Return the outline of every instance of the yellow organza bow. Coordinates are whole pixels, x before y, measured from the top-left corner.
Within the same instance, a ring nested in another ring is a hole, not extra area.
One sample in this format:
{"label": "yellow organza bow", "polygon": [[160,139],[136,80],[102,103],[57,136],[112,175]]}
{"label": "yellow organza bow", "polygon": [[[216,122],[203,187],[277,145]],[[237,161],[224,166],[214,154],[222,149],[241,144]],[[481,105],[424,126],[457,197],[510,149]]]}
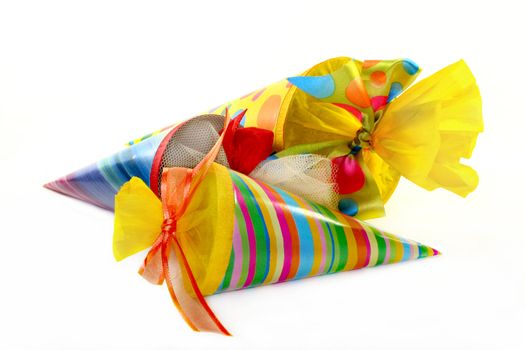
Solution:
{"label": "yellow organza bow", "polygon": [[420,186],[429,190],[441,187],[464,197],[476,188],[478,183],[477,173],[470,167],[460,163],[460,158],[469,158],[473,151],[478,133],[484,130],[481,111],[481,98],[474,77],[463,60],[447,67],[410,88],[399,97],[391,102],[371,134],[371,147],[382,159],[403,176]]}
{"label": "yellow organza bow", "polygon": [[[159,200],[144,182],[137,178],[133,178],[121,188],[115,199],[115,221],[113,247],[115,259],[120,260],[145,249],[151,247],[139,272],[147,280],[155,284],[166,283],[172,299],[188,324],[193,330],[215,332],[227,335],[231,335],[217,318],[204,299],[204,295],[211,293],[217,285],[217,281],[209,282],[222,276],[216,269],[227,264],[228,253],[207,250],[217,239],[227,248],[231,248],[231,233],[233,229],[233,221],[226,218],[210,229],[224,236],[210,235],[210,230],[200,230],[199,227],[206,227],[205,216],[200,210],[219,216],[218,204],[224,201],[222,209],[234,211],[227,205],[233,205],[233,198],[224,199],[224,195],[211,198],[218,190],[213,192],[220,170],[215,169],[213,162],[220,148],[224,136],[224,132],[212,149],[194,169],[180,168],[165,168],[162,174],[161,187],[161,200]],[[196,249],[192,250],[192,241],[200,240],[203,244],[193,245]],[[198,248],[206,250],[205,254],[199,254]],[[208,262],[198,265],[200,259]],[[195,275],[193,269],[197,268],[199,274]],[[225,127],[230,120],[226,116]],[[204,271],[212,265],[210,271]],[[184,247],[191,250],[185,252]],[[200,191],[196,196],[198,186]],[[197,258],[188,259],[193,256]]]}

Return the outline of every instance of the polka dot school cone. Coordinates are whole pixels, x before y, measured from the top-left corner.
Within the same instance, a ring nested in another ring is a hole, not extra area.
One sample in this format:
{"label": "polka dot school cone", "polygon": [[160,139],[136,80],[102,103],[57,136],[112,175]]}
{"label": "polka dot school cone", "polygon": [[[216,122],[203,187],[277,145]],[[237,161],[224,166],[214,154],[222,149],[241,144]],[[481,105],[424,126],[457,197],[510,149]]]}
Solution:
{"label": "polka dot school cone", "polygon": [[[481,101],[474,77],[464,62],[460,61],[438,72],[403,92],[415,79],[420,68],[410,60],[372,61],[361,62],[347,57],[339,57],[320,63],[299,76],[283,80],[211,110],[212,115],[224,114],[227,109],[241,129],[264,130],[273,133],[272,150],[277,152],[250,172],[243,171],[253,177],[329,207],[362,219],[384,216],[384,204],[392,194],[402,176],[429,190],[441,187],[464,196],[477,186],[477,174],[473,169],[460,163],[460,159],[470,157],[478,134],[483,128],[481,113]],[[46,185],[49,188],[112,210],[114,196],[121,186],[133,176],[139,177],[157,193],[163,163],[181,166],[179,141],[173,140],[174,134],[184,128],[191,129],[188,139],[193,141],[189,148],[195,150],[195,144],[203,144],[206,149],[219,136],[221,122],[201,126],[202,116],[133,141],[128,148],[95,164]],[[242,155],[233,158],[247,158],[259,148],[253,143],[235,147]],[[194,162],[199,160],[207,150],[199,150]],[[230,162],[220,162],[228,167]],[[175,147],[178,152],[170,152]]]}
{"label": "polka dot school cone", "polygon": [[[474,170],[460,162],[462,158],[469,158],[474,148],[477,136],[483,129],[480,94],[474,77],[465,62],[460,61],[449,66],[410,87],[421,69],[413,62],[406,59],[386,61],[369,60],[363,62],[345,57],[338,57],[318,64],[299,76],[286,79],[259,90],[212,110],[217,113],[228,107],[235,114],[247,109],[242,122],[245,126],[265,128],[274,131],[274,149],[279,152],[271,157],[281,159],[282,167],[276,161],[273,168],[279,170],[292,168],[304,154],[318,154],[330,160],[322,165],[333,178],[332,193],[325,193],[326,205],[362,219],[384,216],[384,205],[393,193],[401,176],[428,190],[443,188],[464,197],[477,187],[478,177]],[[296,178],[296,182],[282,187],[309,198],[308,181],[298,184]]]}
{"label": "polka dot school cone", "polygon": [[205,296],[222,292],[391,263],[437,255],[437,251],[427,246],[386,233],[360,221],[234,171],[213,161],[220,149],[221,136],[217,143],[194,169],[179,167],[162,169],[160,200],[140,178],[134,177],[122,187],[116,197],[114,243],[114,256],[119,260],[145,249],[150,249],[140,270],[141,275],[154,284],[166,284],[173,301],[190,327],[195,330],[230,334],[206,302]]}

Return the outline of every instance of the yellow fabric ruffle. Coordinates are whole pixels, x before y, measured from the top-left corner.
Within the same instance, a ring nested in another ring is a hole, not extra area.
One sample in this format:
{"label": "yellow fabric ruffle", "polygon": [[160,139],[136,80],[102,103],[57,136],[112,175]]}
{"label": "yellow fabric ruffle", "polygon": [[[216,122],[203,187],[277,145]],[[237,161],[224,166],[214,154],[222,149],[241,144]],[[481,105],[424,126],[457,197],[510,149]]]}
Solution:
{"label": "yellow fabric ruffle", "polygon": [[162,205],[160,201],[146,184],[139,177],[132,177],[131,180],[124,184],[115,197],[115,212],[113,242],[113,253],[116,260],[119,261],[124,259],[151,246],[159,234],[163,219]]}
{"label": "yellow fabric ruffle", "polygon": [[[231,179],[226,168],[218,164],[213,163],[196,189],[183,215],[177,222],[177,233],[183,250],[203,295],[212,295],[220,285],[228,264],[232,246],[233,224],[233,212],[234,200]],[[138,178],[134,177],[122,187],[115,199],[115,223],[113,245],[114,256],[117,260],[121,260],[135,253],[151,247],[160,233],[163,220],[162,204],[145,183]]]}
{"label": "yellow fabric ruffle", "polygon": [[372,134],[372,147],[382,159],[403,176],[427,190],[431,190],[441,187],[464,197],[476,188],[478,181],[477,173],[470,167],[460,163],[461,158],[470,158],[479,132],[483,131],[483,125],[480,94],[473,75],[463,60],[449,66],[416,84],[390,103]]}

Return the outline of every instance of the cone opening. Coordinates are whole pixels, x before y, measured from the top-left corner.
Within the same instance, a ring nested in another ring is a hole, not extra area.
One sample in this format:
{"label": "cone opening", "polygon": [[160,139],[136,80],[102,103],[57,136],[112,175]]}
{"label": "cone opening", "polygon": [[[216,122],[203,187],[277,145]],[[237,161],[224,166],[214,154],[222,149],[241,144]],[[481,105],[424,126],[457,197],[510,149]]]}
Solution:
{"label": "cone opening", "polygon": [[[166,167],[182,167],[191,169],[198,165],[199,163],[211,149],[217,141],[224,126],[224,116],[213,114],[207,114],[195,117],[185,122],[170,132],[163,141],[156,154],[151,175],[151,188],[159,194],[161,191],[160,187],[162,171]],[[225,152],[222,147],[215,161],[216,162],[223,165],[229,167]]]}

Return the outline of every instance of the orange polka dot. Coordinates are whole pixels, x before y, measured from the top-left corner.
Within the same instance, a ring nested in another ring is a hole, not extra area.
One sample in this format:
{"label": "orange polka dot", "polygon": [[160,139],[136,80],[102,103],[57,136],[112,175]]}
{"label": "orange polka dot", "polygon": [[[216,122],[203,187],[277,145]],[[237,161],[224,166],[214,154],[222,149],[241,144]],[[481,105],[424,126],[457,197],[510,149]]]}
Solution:
{"label": "orange polka dot", "polygon": [[348,100],[359,107],[364,108],[370,107],[370,100],[368,95],[364,87],[364,85],[361,79],[357,78],[350,82],[346,89],[346,96]]}
{"label": "orange polka dot", "polygon": [[365,60],[362,65],[362,68],[369,68],[379,63],[381,61],[379,60]]}
{"label": "orange polka dot", "polygon": [[372,82],[375,86],[379,87],[384,85],[386,81],[386,74],[382,71],[375,71],[371,74],[371,78],[370,76]]}
{"label": "orange polka dot", "polygon": [[257,127],[273,131],[274,129],[279,112],[281,104],[281,97],[278,95],[273,95],[268,97],[261,107],[258,114],[257,121]]}

